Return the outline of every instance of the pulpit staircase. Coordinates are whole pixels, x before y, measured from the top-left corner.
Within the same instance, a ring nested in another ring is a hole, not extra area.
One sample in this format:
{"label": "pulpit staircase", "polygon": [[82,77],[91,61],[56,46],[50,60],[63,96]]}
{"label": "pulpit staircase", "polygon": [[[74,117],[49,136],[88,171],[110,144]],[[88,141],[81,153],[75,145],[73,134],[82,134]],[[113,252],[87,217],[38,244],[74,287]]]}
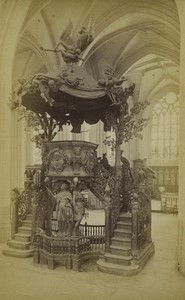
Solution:
{"label": "pulpit staircase", "polygon": [[108,273],[120,275],[133,275],[139,273],[139,266],[133,263],[133,257],[131,251],[132,233],[132,220],[130,212],[125,213],[121,212],[116,223],[113,235],[111,239],[110,248],[109,252],[105,254],[103,259],[99,259],[97,263],[99,270]]}
{"label": "pulpit staircase", "polygon": [[28,257],[33,256],[34,250],[34,248],[31,243],[32,220],[32,215],[30,214],[29,214],[25,217],[27,218],[23,221],[21,226],[19,226],[17,232],[12,239],[7,241],[7,245],[3,248],[3,254],[6,255],[16,257],[24,258]]}

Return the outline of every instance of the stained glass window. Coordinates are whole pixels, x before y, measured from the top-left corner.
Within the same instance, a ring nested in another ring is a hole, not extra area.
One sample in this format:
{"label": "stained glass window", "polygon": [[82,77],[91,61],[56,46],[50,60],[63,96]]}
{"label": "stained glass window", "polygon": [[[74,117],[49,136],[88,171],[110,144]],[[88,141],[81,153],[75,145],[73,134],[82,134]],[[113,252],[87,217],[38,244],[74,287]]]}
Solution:
{"label": "stained glass window", "polygon": [[179,115],[179,103],[177,97],[175,93],[169,93],[158,101],[154,107],[152,118],[152,126],[151,139],[152,137],[151,146],[151,161],[161,162],[178,161],[178,145]]}

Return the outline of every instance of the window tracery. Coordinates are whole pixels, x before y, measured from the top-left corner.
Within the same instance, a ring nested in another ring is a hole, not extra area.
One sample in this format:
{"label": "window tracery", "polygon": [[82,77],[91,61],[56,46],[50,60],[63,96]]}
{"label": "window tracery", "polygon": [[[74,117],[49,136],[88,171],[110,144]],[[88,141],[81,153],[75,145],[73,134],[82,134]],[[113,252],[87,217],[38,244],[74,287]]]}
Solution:
{"label": "window tracery", "polygon": [[151,143],[151,158],[152,162],[173,162],[178,160],[178,145],[179,139],[178,141],[179,121],[179,102],[175,93],[170,93],[163,97],[155,104],[152,116],[152,120]]}

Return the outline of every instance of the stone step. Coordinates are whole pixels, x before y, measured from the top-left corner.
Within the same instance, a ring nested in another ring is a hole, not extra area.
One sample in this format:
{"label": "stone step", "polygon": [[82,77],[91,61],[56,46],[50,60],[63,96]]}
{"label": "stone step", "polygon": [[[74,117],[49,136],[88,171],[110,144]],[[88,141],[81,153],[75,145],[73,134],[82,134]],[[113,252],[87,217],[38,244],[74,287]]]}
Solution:
{"label": "stone step", "polygon": [[24,242],[16,240],[9,240],[7,243],[7,245],[11,248],[17,249],[28,250],[30,248],[31,244],[31,242]]}
{"label": "stone step", "polygon": [[105,262],[109,262],[114,264],[123,265],[130,265],[132,260],[132,256],[124,256],[111,253],[106,253],[104,257],[105,258]]}
{"label": "stone step", "polygon": [[4,255],[16,257],[23,258],[25,258],[33,256],[34,250],[34,248],[27,250],[20,249],[16,249],[8,247],[4,247],[4,249],[2,251]]}
{"label": "stone step", "polygon": [[131,229],[114,229],[114,237],[131,238]]}
{"label": "stone step", "polygon": [[118,221],[116,224],[116,229],[124,229],[125,228],[126,229],[130,229],[131,230],[132,223],[131,225],[131,223]]}
{"label": "stone step", "polygon": [[18,229],[18,233],[23,233],[32,235],[31,234],[32,229],[28,227],[22,226],[21,225]]}
{"label": "stone step", "polygon": [[22,223],[23,228],[24,227],[27,227],[32,228],[32,221],[30,220],[24,220]]}
{"label": "stone step", "polygon": [[118,255],[129,256],[131,255],[131,248],[128,246],[122,246],[110,245],[110,249],[111,253]]}
{"label": "stone step", "polygon": [[123,223],[131,224],[132,221],[131,214],[128,215],[127,213],[123,214],[120,214],[118,218],[118,222],[125,222]]}
{"label": "stone step", "polygon": [[137,265],[131,265],[127,266],[123,265],[119,265],[111,263],[105,262],[105,260],[103,259],[99,259],[97,262],[98,270],[103,271],[101,272],[117,275],[126,276],[130,276],[138,274],[140,271],[140,267]]}
{"label": "stone step", "polygon": [[129,212],[121,212],[119,216],[121,217],[130,218],[132,217],[132,214]]}
{"label": "stone step", "polygon": [[20,233],[16,233],[14,237],[14,240],[25,242],[30,242],[31,240],[31,235],[30,234]]}
{"label": "stone step", "polygon": [[32,214],[28,214],[26,217],[27,222],[28,221],[32,221]]}
{"label": "stone step", "polygon": [[130,246],[131,248],[131,238],[126,238],[114,236],[114,237],[111,238],[111,245],[122,246]]}

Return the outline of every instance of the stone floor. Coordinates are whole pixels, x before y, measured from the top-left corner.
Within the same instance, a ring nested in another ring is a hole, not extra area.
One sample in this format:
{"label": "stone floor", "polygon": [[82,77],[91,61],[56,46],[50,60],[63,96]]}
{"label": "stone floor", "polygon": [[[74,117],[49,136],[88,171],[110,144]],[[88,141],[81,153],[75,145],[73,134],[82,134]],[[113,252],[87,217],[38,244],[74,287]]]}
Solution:
{"label": "stone floor", "polygon": [[7,257],[0,254],[0,300],[92,300],[96,299],[117,300],[185,300],[185,277],[181,275],[177,269],[177,265],[176,258],[177,254],[176,250],[177,234],[177,216],[158,213],[153,213],[152,217],[153,219],[153,240],[155,244],[156,252],[144,268],[138,275],[131,277],[124,277],[113,275],[105,274],[98,271],[95,264],[88,264],[83,267],[82,272],[78,272],[67,270],[63,267],[59,267],[53,271],[48,270],[46,266],[32,265],[32,258],[22,259]]}

